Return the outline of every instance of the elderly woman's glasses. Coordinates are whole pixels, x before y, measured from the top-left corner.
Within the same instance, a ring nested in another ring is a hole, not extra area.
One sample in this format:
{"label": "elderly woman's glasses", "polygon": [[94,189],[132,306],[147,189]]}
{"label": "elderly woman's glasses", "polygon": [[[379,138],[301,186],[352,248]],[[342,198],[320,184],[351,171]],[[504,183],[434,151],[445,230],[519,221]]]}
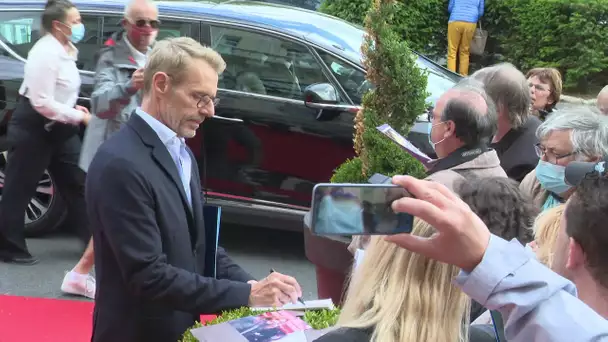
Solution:
{"label": "elderly woman's glasses", "polygon": [[533,86],[535,90],[541,92],[546,91],[550,91],[550,89],[549,89],[544,86],[540,84],[537,84],[529,83],[529,87],[532,88]]}
{"label": "elderly woman's glasses", "polygon": [[[571,156],[575,155],[577,152],[575,151],[565,154],[558,155],[551,151],[546,149],[546,148],[539,143],[535,144],[535,149],[537,156],[541,158],[546,155],[548,161],[552,163],[556,163],[561,159]],[[552,156],[553,160],[550,160]]]}

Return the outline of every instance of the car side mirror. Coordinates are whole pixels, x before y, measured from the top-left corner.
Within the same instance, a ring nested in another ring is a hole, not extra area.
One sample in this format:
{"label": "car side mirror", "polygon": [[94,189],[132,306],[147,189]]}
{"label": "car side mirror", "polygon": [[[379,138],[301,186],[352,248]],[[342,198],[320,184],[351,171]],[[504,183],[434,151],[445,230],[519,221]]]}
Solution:
{"label": "car side mirror", "polygon": [[359,107],[350,105],[340,104],[340,95],[334,86],[328,83],[315,83],[306,87],[303,92],[304,102],[306,107],[318,110],[316,119],[322,121],[330,120],[340,115],[341,112],[347,111],[356,113],[359,109]]}

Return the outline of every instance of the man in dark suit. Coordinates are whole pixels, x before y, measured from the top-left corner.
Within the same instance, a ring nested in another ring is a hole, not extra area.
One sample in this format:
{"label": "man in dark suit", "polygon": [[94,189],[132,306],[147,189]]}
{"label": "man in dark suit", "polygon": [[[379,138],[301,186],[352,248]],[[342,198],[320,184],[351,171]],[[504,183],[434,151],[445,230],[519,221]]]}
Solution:
{"label": "man in dark suit", "polygon": [[276,272],[258,282],[230,259],[222,248],[216,248],[217,234],[215,227],[204,227],[202,193],[196,161],[183,139],[193,137],[204,118],[213,116],[219,74],[225,69],[225,63],[216,52],[199,44],[190,38],[183,37],[159,41],[149,55],[144,74],[142,106],[136,110],[124,127],[108,139],[101,147],[90,165],[86,185],[87,209],[94,237],[97,289],[92,342],[135,342],[139,341],[174,342],[192,325],[201,313],[214,313],[243,306],[277,306],[296,301],[302,293],[296,279]]}

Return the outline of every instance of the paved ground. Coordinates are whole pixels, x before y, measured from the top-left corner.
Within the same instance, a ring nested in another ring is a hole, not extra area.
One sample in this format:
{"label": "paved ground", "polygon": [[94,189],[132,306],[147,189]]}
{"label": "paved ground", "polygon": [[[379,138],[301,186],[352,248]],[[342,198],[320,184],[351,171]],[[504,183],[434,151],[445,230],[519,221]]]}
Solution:
{"label": "paved ground", "polygon": [[[316,280],[314,268],[306,259],[304,253],[303,238],[301,233],[277,231],[262,228],[241,226],[227,226],[222,228],[220,243],[236,261],[254,276],[258,278],[265,277],[271,268],[295,276],[303,287],[304,299],[311,299],[316,298]],[[33,254],[42,259],[39,264],[32,266],[17,266],[0,263],[0,294],[7,294],[27,296],[58,298],[65,298],[59,289],[64,273],[76,263],[82,248],[74,238],[58,234],[39,239],[29,239],[28,243]]]}

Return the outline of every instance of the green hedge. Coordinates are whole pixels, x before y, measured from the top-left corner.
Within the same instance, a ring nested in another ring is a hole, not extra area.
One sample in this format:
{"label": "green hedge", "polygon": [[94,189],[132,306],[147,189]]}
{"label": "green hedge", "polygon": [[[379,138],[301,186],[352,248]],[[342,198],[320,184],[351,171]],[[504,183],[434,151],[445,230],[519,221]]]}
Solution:
{"label": "green hedge", "polygon": [[[486,12],[482,20],[485,29],[489,30],[489,38],[486,48],[487,54],[502,54],[505,60],[513,63],[524,72],[534,67],[554,67],[561,71],[567,90],[587,91],[606,84],[608,77],[608,0],[486,0]],[[446,56],[446,35],[448,17],[447,8],[447,0],[400,0],[392,23],[394,31],[407,41],[411,48],[432,57]],[[325,0],[319,9],[324,12],[361,25],[370,5],[371,0]]]}
{"label": "green hedge", "polygon": [[[393,28],[398,35],[407,40],[411,49],[432,57],[445,55],[447,43],[445,38],[447,34],[447,10],[448,0],[403,0],[396,2],[397,7],[392,22]],[[363,26],[365,17],[372,1],[368,0],[324,0],[319,9],[323,12]]]}
{"label": "green hedge", "polygon": [[484,20],[491,36],[497,43],[506,59],[525,71],[535,67],[554,67],[560,70],[564,78],[565,88],[585,91],[592,87],[605,84],[608,76],[608,0],[487,0],[487,13]]}

